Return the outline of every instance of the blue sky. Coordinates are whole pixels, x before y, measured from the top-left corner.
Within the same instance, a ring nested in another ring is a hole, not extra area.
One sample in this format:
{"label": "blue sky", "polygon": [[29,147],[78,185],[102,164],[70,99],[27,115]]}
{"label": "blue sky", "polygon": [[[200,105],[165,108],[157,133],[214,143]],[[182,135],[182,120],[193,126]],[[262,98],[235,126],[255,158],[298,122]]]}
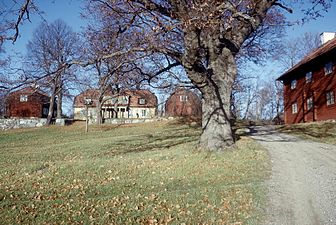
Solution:
{"label": "blue sky", "polygon": [[[51,22],[59,18],[64,20],[68,25],[72,27],[74,31],[80,31],[81,27],[85,26],[85,21],[81,18],[80,13],[83,6],[84,1],[80,0],[35,0],[40,10],[44,12],[41,16],[35,14],[31,15],[31,23],[27,22],[22,26],[20,28],[20,37],[14,45],[7,43],[7,47],[18,52],[20,52],[24,55],[26,51],[26,46],[27,42],[31,39],[33,31],[39,24],[43,19],[48,20],[46,21]],[[310,32],[321,33],[325,31],[332,32],[336,32],[336,3],[333,1],[332,6],[328,12],[324,13],[324,17],[321,17],[315,20],[313,20],[303,25],[297,25],[287,28],[287,34],[288,38],[294,38],[299,36],[306,32]],[[301,17],[300,9],[294,9],[294,13],[292,15],[288,14],[287,15],[290,20],[294,20]]]}
{"label": "blue sky", "polygon": [[[26,53],[26,46],[32,35],[36,27],[44,20],[51,22],[57,19],[62,19],[75,31],[80,32],[82,27],[85,26],[85,22],[81,17],[80,13],[83,7],[83,0],[35,0],[39,8],[43,13],[41,15],[33,14],[31,16],[31,22],[25,22],[20,28],[20,36],[15,44],[7,42],[5,47],[7,52],[12,54],[20,53],[23,57]],[[323,32],[336,32],[336,4],[334,1],[331,7],[327,13],[324,13],[324,17],[318,18],[302,25],[296,25],[291,27],[287,27],[287,39],[295,38],[298,37],[306,32],[322,33]],[[278,64],[270,59],[264,66],[253,66],[252,70],[257,74],[258,74],[261,80],[268,80],[273,79],[273,80],[281,75],[283,68],[281,70]],[[293,21],[301,17],[300,9],[294,9],[294,14],[287,14],[288,18]]]}

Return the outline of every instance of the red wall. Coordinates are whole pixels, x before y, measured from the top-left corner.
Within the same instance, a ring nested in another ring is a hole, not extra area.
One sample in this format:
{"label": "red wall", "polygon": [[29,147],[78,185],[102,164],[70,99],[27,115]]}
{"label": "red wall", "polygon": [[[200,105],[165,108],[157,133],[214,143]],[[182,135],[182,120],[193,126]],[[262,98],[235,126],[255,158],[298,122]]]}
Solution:
{"label": "red wall", "polygon": [[[198,96],[194,93],[190,91],[184,90],[178,90],[171,95],[167,101],[165,107],[167,117],[168,116],[200,116],[202,115],[202,111],[201,102]],[[187,96],[188,100],[186,101],[180,101],[180,96]]]}
{"label": "red wall", "polygon": [[[315,63],[300,70],[295,71],[290,77],[297,80],[297,87],[291,91],[291,80],[284,81],[285,111],[285,123],[290,124],[304,122],[321,121],[331,119],[336,119],[336,104],[327,106],[326,92],[330,91],[334,91],[334,100],[336,101],[336,65],[335,55],[328,55],[313,62]],[[325,75],[324,70],[324,64],[330,61],[334,62],[332,74]],[[308,111],[307,108],[307,100],[309,97],[313,97],[313,108]],[[312,81],[309,83],[306,82],[305,74],[310,71],[313,73]],[[292,114],[292,104],[297,101],[298,107],[298,114]]]}
{"label": "red wall", "polygon": [[[19,91],[11,93],[10,93],[6,99],[6,116],[9,117],[33,117],[42,118],[43,116],[43,107],[48,107],[49,99],[49,97],[48,97],[36,92],[33,93],[22,90],[23,91]],[[23,95],[27,95],[28,98],[26,102],[21,102],[20,100],[20,96]]]}

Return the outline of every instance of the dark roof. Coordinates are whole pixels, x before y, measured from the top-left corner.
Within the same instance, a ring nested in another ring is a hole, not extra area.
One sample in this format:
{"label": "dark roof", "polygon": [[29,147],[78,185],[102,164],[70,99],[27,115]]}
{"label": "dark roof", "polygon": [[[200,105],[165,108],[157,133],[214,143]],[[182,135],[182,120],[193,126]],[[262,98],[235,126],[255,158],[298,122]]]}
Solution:
{"label": "dark roof", "polygon": [[336,49],[336,38],[330,40],[303,58],[300,62],[295,65],[290,69],[279,77],[277,80],[283,80],[287,78],[291,73],[301,68],[313,60],[335,49]]}

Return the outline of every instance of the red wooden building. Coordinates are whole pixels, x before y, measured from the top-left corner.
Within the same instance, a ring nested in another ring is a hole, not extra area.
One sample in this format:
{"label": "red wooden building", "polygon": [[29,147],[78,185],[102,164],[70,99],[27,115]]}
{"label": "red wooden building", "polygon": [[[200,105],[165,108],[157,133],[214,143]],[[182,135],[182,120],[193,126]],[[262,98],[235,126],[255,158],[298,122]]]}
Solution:
{"label": "red wooden building", "polygon": [[35,88],[31,87],[28,87],[9,93],[6,98],[5,103],[6,109],[5,116],[11,118],[29,118],[33,117],[38,118],[45,118],[48,116],[49,106],[50,97],[45,93]]}
{"label": "red wooden building", "polygon": [[335,99],[336,87],[336,38],[328,41],[320,47],[305,57],[305,58],[277,79],[284,83],[284,115],[285,123],[288,124],[336,119],[336,103]]}
{"label": "red wooden building", "polygon": [[193,92],[189,90],[183,89],[177,89],[176,91],[172,93],[170,97],[168,99],[165,106],[165,112],[167,116],[173,116],[171,117],[180,116],[191,116],[200,117],[202,114],[202,106],[201,101],[199,96]]}

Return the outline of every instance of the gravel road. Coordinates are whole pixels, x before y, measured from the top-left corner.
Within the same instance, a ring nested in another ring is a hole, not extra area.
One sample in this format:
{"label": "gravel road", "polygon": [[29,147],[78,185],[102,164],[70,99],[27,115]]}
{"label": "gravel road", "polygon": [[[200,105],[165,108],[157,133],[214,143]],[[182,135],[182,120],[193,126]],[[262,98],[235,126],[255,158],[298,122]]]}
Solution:
{"label": "gravel road", "polygon": [[265,127],[256,127],[251,130],[251,136],[264,146],[269,152],[272,162],[272,174],[268,184],[268,204],[266,211],[265,225],[336,225],[336,146],[309,141],[297,138],[290,135],[276,132],[270,125]]}

